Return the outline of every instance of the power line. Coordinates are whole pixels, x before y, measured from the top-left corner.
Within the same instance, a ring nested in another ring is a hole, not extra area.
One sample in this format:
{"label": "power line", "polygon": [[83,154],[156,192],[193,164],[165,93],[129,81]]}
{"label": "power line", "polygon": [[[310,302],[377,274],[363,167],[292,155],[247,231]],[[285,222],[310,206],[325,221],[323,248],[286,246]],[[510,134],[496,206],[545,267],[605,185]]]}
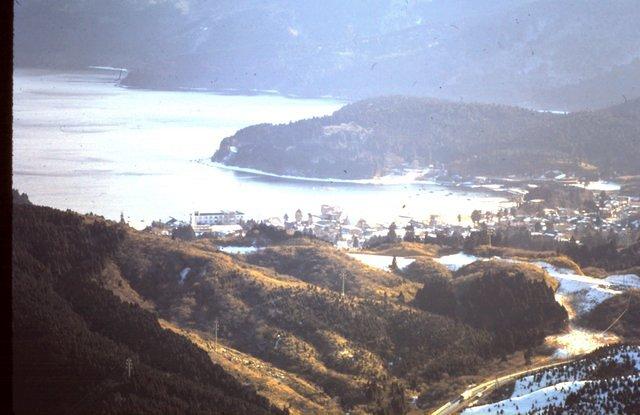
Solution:
{"label": "power line", "polygon": [[627,276],[625,273],[624,277],[623,284],[627,289],[627,304],[625,308],[622,312],[605,330],[600,333],[600,335],[603,335],[617,323],[624,315],[628,310],[630,306],[631,295],[631,291],[627,285]]}

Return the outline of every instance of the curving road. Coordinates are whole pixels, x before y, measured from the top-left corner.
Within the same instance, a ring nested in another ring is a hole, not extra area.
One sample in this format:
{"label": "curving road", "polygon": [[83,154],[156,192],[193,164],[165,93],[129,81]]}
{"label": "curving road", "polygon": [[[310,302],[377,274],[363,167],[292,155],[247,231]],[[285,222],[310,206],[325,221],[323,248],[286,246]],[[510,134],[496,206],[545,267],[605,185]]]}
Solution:
{"label": "curving road", "polygon": [[[458,413],[468,406],[476,399],[491,392],[498,387],[523,376],[531,374],[540,370],[569,363],[574,360],[578,360],[582,356],[576,356],[571,359],[559,361],[553,363],[541,365],[528,369],[493,379],[480,384],[464,391],[460,396],[442,406],[431,413],[431,415],[448,415]],[[460,397],[464,398],[461,401]]]}

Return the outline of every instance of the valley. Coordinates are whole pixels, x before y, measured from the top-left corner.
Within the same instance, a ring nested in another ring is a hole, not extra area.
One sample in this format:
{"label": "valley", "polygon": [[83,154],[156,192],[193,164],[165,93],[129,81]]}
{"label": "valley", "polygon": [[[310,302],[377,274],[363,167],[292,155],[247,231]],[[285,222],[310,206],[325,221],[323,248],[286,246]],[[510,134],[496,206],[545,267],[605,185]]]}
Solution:
{"label": "valley", "polygon": [[[409,253],[413,260],[394,269],[373,268],[321,241],[294,236],[259,250],[225,253],[205,237],[190,242],[154,235],[96,217],[23,204],[14,206],[17,250],[14,259],[16,285],[29,281],[31,271],[23,265],[34,244],[52,243],[65,248],[49,255],[32,257],[28,260],[54,271],[40,279],[58,290],[73,284],[86,286],[83,302],[100,295],[137,310],[169,332],[178,334],[210,358],[213,365],[290,413],[319,413],[336,412],[366,413],[385,407],[394,413],[434,408],[453,397],[461,387],[495,374],[521,370],[533,362],[572,357],[575,353],[550,340],[560,335],[576,317],[564,310],[584,310],[577,305],[588,304],[595,312],[606,297],[572,296],[567,304],[559,298],[572,291],[599,290],[602,283],[615,285],[621,294],[636,286],[638,277],[591,280],[532,258],[530,264],[508,260],[483,260],[470,254],[439,254],[434,246],[398,244],[384,247],[381,254]],[[83,244],[104,246],[88,268],[69,238],[74,232],[82,235]],[[593,343],[578,354],[587,353],[602,344],[622,342],[636,338],[632,333],[623,332],[604,343]],[[84,313],[80,300],[58,291],[75,313]],[[45,240],[33,238],[57,223],[68,223]],[[127,392],[119,402],[123,409],[136,400],[140,392]],[[501,290],[501,303],[481,301],[490,292]],[[29,316],[33,312],[14,302],[14,311]],[[129,342],[134,357],[140,352],[134,336]],[[88,392],[100,386],[89,382],[84,387]],[[570,288],[577,280],[589,285]],[[48,311],[53,318],[61,312],[53,308]],[[452,252],[448,246],[438,247],[443,253]],[[105,314],[103,324],[113,325]],[[376,256],[375,250],[361,255]],[[511,316],[503,321],[495,315]],[[515,302],[508,301],[512,295],[519,299]]]}

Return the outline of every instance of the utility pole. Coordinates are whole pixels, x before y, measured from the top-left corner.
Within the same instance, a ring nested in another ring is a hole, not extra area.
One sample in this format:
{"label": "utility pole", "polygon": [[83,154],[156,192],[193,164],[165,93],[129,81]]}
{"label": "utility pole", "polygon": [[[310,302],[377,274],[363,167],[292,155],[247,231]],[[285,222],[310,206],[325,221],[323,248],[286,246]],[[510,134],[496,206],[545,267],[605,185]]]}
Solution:
{"label": "utility pole", "polygon": [[214,328],[214,351],[216,351],[217,350],[218,336],[219,323],[217,318],[215,319]]}
{"label": "utility pole", "polygon": [[342,285],[341,296],[344,297],[345,295],[345,273],[343,272],[341,272]]}
{"label": "utility pole", "polygon": [[125,366],[127,373],[128,380],[129,378],[130,380],[133,367],[133,363],[131,358],[127,358],[125,361]]}

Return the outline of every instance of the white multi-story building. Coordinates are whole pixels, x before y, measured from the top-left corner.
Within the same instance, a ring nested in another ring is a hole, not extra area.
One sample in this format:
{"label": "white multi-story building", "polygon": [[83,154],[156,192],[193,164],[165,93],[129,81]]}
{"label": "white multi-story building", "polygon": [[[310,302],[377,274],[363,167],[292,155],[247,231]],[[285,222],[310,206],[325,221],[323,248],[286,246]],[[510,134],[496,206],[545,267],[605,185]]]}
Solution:
{"label": "white multi-story building", "polygon": [[237,224],[244,219],[244,213],[237,211],[221,211],[210,213],[200,212],[196,211],[191,215],[191,223],[192,227],[199,226],[224,225],[230,225]]}

